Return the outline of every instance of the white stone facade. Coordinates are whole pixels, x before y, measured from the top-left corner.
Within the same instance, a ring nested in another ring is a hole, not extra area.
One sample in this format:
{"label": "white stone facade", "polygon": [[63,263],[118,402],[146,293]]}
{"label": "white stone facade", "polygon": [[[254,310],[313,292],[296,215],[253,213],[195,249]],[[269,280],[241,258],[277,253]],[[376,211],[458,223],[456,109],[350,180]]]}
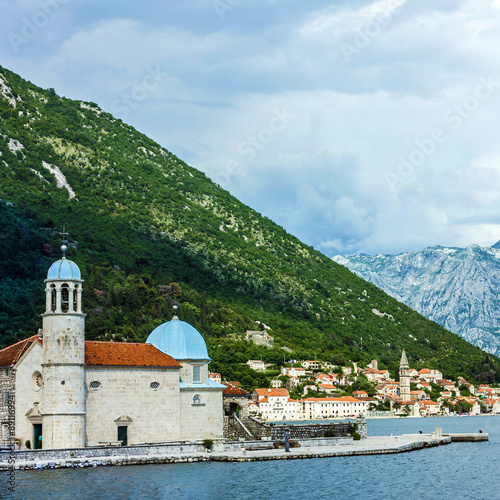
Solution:
{"label": "white stone facade", "polygon": [[302,401],[302,418],[312,420],[324,418],[340,418],[366,416],[368,402],[355,398],[346,396],[339,398],[308,398]]}
{"label": "white stone facade", "polygon": [[256,389],[253,394],[253,399],[257,407],[256,413],[264,420],[272,421],[295,420],[299,418],[300,416],[297,405],[297,401],[290,398],[287,390],[282,388],[278,389]]}
{"label": "white stone facade", "polygon": [[86,370],[87,406],[87,446],[95,446],[105,442],[118,441],[118,426],[127,426],[127,444],[154,443],[180,439],[180,393],[178,385],[178,369],[172,369],[145,367],[90,366]]}

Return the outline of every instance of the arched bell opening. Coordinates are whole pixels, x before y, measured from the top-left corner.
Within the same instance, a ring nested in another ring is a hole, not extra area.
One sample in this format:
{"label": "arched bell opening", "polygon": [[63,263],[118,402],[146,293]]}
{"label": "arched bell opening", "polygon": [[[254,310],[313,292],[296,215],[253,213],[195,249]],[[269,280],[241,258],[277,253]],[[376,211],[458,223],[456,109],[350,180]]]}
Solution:
{"label": "arched bell opening", "polygon": [[55,284],[52,284],[50,287],[50,292],[49,290],[50,298],[50,310],[51,312],[55,312],[57,307],[56,294],[56,288]]}
{"label": "arched bell opening", "polygon": [[70,296],[69,285],[65,283],[61,286],[61,311],[66,314],[69,310],[70,302]]}
{"label": "arched bell opening", "polygon": [[78,309],[77,304],[78,306],[78,284],[75,284],[74,287],[72,295],[72,308],[71,306],[72,311],[76,311]]}

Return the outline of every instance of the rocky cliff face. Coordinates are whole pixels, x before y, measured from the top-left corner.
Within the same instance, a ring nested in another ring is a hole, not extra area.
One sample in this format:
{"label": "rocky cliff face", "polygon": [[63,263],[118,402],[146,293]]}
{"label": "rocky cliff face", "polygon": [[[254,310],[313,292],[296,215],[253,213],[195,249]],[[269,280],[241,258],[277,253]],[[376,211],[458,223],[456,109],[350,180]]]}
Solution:
{"label": "rocky cliff face", "polygon": [[372,256],[361,254],[349,257],[337,256],[332,259],[345,266],[364,279],[373,283],[403,303],[472,343],[493,354],[500,355],[500,302],[499,297],[500,275],[500,242],[491,247],[483,247],[476,245],[471,245],[466,248],[457,248],[433,247],[422,250],[395,255],[382,255]]}

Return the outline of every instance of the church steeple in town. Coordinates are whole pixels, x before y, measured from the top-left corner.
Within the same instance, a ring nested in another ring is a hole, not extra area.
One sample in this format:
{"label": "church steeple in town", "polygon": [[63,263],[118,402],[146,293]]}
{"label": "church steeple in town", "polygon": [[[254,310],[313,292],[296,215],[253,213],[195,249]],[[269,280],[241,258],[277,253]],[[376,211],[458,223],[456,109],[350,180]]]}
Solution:
{"label": "church steeple in town", "polygon": [[403,349],[401,358],[399,371],[400,387],[400,396],[403,401],[410,401],[410,373],[408,360],[404,349]]}

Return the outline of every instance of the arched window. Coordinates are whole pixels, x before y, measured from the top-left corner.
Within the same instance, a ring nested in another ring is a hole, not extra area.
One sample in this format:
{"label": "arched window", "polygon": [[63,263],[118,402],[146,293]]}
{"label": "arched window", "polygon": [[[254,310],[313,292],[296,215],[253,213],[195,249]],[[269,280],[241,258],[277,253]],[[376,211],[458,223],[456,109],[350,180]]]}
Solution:
{"label": "arched window", "polygon": [[73,311],[77,311],[78,310],[77,303],[77,296],[78,284],[75,284],[73,292]]}
{"label": "arched window", "polygon": [[66,283],[61,286],[61,309],[63,313],[64,313],[68,312],[69,308],[69,287]]}
{"label": "arched window", "polygon": [[51,301],[51,311],[54,312],[56,311],[56,288],[54,284],[53,283],[50,287]]}
{"label": "arched window", "polygon": [[191,404],[196,405],[200,405],[201,403],[201,399],[200,394],[199,396],[198,394],[193,397],[193,403]]}

